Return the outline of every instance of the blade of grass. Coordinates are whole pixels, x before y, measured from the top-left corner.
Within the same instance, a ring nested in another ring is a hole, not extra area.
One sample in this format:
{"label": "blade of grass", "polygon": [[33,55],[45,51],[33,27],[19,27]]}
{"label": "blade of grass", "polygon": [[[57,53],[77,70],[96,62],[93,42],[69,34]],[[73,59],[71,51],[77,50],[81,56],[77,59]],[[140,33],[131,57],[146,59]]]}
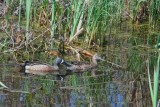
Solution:
{"label": "blade of grass", "polygon": [[27,18],[26,27],[26,43],[27,41],[26,45],[28,45],[28,37],[30,29],[30,16],[31,8],[32,0],[26,0],[26,20]]}
{"label": "blade of grass", "polygon": [[52,14],[51,18],[52,16],[51,21],[51,49],[53,49],[53,44],[54,36],[55,22],[55,0],[52,0]]}
{"label": "blade of grass", "polygon": [[20,31],[20,27],[21,15],[21,10],[22,0],[20,0],[19,7],[19,11],[18,24],[18,31]]}
{"label": "blade of grass", "polygon": [[7,86],[0,81],[0,86],[2,86],[4,88],[9,88]]}
{"label": "blade of grass", "polygon": [[[7,26],[6,31],[8,28],[8,22],[9,16],[9,12],[10,11],[8,10],[5,16],[6,24],[6,28]],[[10,0],[6,0],[6,7],[9,9],[9,6]]]}
{"label": "blade of grass", "polygon": [[[148,66],[148,77],[149,83],[150,91],[152,102],[153,107],[156,107],[157,103],[158,93],[159,79],[159,74],[160,68],[159,70],[160,64],[160,55],[158,47],[157,47],[156,47],[158,52],[158,57],[156,66],[154,68],[153,85],[153,89],[152,86],[151,81],[151,77],[149,72],[150,68],[149,70],[149,63]],[[158,45],[160,41],[160,32],[158,35],[157,45],[155,46],[158,46]]]}

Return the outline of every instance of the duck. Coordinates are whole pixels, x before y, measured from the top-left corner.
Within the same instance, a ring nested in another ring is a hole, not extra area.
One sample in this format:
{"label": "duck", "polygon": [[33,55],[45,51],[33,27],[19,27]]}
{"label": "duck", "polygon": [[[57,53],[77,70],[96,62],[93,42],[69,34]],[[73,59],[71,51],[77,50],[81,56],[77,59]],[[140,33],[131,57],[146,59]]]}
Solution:
{"label": "duck", "polygon": [[76,72],[74,73],[79,72],[85,72],[86,71],[94,68],[97,67],[98,63],[96,62],[100,60],[100,61],[104,61],[104,59],[102,59],[96,52],[92,57],[92,62],[90,63],[85,63],[73,64],[65,61],[64,60],[62,64],[64,64],[67,68],[68,73],[73,73]]}
{"label": "duck", "polygon": [[59,66],[62,62],[63,63],[64,60],[61,58],[57,57],[54,61],[54,65],[53,66],[45,63],[36,62],[24,61],[26,62],[22,65],[21,66],[22,70],[21,68],[21,72],[25,72],[23,73],[28,74],[42,75],[42,76],[50,73],[59,74]]}

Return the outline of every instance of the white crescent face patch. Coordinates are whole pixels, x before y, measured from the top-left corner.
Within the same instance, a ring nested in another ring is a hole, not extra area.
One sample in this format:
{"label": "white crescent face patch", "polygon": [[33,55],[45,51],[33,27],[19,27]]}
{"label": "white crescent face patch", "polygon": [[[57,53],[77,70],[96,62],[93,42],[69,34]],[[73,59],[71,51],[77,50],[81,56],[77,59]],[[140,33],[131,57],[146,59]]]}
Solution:
{"label": "white crescent face patch", "polygon": [[64,61],[62,58],[61,65]]}

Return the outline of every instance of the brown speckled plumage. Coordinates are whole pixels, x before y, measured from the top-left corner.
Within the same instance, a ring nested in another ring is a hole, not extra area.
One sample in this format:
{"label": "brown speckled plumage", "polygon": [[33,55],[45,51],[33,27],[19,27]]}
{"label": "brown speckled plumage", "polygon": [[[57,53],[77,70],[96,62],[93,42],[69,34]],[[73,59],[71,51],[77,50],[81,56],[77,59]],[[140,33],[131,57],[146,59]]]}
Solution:
{"label": "brown speckled plumage", "polygon": [[59,72],[59,64],[63,63],[63,59],[59,58],[56,58],[54,62],[54,65],[52,66],[48,64],[44,63],[30,62],[28,61],[27,60],[23,66],[25,68],[23,69],[25,73],[27,73],[39,75],[45,75],[51,73],[58,74]]}
{"label": "brown speckled plumage", "polygon": [[98,54],[94,54],[92,58],[92,62],[89,64],[83,63],[75,65],[77,64],[62,63],[67,66],[67,70],[69,71],[76,72],[83,72],[90,69],[95,68],[97,65],[97,60],[103,60]]}

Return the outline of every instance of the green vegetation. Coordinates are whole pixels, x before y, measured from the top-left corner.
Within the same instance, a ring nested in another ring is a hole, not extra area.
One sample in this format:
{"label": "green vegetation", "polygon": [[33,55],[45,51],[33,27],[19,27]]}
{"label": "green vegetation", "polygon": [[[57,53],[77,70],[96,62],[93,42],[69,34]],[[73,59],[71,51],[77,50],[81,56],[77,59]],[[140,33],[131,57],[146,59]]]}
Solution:
{"label": "green vegetation", "polygon": [[32,0],[26,0],[26,45],[28,45],[29,36],[30,28],[30,18],[31,10]]}
{"label": "green vegetation", "polygon": [[[100,45],[105,44],[105,41],[104,41],[107,37],[110,39],[113,37],[107,35],[112,35],[118,33],[120,29],[124,23],[132,21],[133,29],[137,30],[137,28],[135,29],[138,23],[147,23],[151,26],[149,27],[156,26],[158,21],[159,21],[159,16],[154,16],[159,14],[159,8],[157,5],[160,3],[157,1],[153,2],[149,2],[146,0],[141,0],[137,2],[136,0],[131,1],[130,3],[126,1],[120,0],[115,1],[109,0],[98,0],[92,1],[88,0],[80,1],[74,0],[68,1],[58,2],[54,0],[49,3],[48,0],[38,1],[34,0],[32,3],[32,0],[26,1],[26,3],[19,0],[19,14],[18,27],[20,27],[21,12],[22,8],[26,7],[25,11],[26,15],[26,42],[29,38],[28,35],[29,31],[31,33],[35,33],[32,31],[36,30],[43,29],[47,28],[50,29],[50,37],[51,41],[49,45],[51,46],[50,50],[56,47],[53,47],[53,42],[54,38],[58,38],[60,35],[64,35],[66,39],[67,39],[71,42],[75,40],[72,40],[77,38],[81,41],[85,41],[81,43],[87,44],[90,49],[91,46],[93,41]],[[8,23],[8,18],[9,10],[15,10],[15,7],[11,6],[16,4],[12,3],[12,1],[9,5],[9,1],[7,1],[6,4],[7,5],[14,8],[13,9],[9,8],[6,11],[6,23]],[[81,35],[83,38],[83,40],[81,39]],[[25,20],[23,19],[22,23]],[[31,32],[30,30],[31,27]]]}
{"label": "green vegetation", "polygon": [[19,7],[19,11],[18,15],[19,13],[18,20],[18,29],[20,32],[20,28],[21,18],[21,10],[22,4],[22,0],[20,0]]}
{"label": "green vegetation", "polygon": [[[116,76],[116,71],[124,71],[124,79],[129,79],[126,83],[130,81],[138,81],[141,85],[144,78],[148,78],[152,103],[153,107],[156,107],[159,96],[158,90],[159,72],[159,57],[160,59],[158,49],[153,48],[157,40],[160,27],[160,4],[159,0],[92,0],[21,0],[6,0],[4,11],[0,20],[1,21],[0,48],[0,62],[7,62],[11,60],[14,60],[18,62],[22,62],[26,60],[40,60],[44,62],[48,62],[53,63],[52,59],[56,56],[55,54],[58,50],[58,56],[63,56],[68,60],[77,60],[77,56],[83,60],[88,60],[83,52],[84,51],[96,53],[94,52],[102,53],[106,60],[105,64],[99,67],[101,75],[97,77],[93,76],[91,72],[86,72],[80,76],[78,75],[71,75],[68,80],[61,84],[63,89],[76,89],[72,93],[76,92],[75,96],[77,96],[81,89],[86,90],[83,94],[86,94],[86,102],[91,105],[93,96],[96,101],[101,101],[109,96],[102,95],[103,97],[97,95],[102,92],[106,93],[106,83],[119,76]],[[43,77],[38,77],[38,79],[34,78],[31,82],[29,78],[21,78],[25,82],[23,88],[19,86],[19,89],[25,90],[24,93],[30,93],[32,87],[29,83],[40,84],[37,90],[42,94],[40,95],[47,94],[48,95],[56,90],[52,89],[52,87],[56,88],[56,83],[51,76],[50,80]],[[31,94],[24,97],[31,100],[25,105],[29,106],[33,104],[38,104],[40,97],[36,92],[35,96]],[[9,90],[7,85],[2,81],[0,81],[0,85],[4,88]],[[58,92],[56,100],[58,103],[62,97]],[[13,13],[18,10],[18,15],[14,17]],[[4,81],[6,77],[6,75],[2,75]],[[35,101],[33,97],[35,97],[39,100]],[[54,103],[53,99],[48,99],[53,103]],[[148,66],[146,63],[147,59],[149,61]],[[77,100],[76,100],[79,104],[83,103]],[[96,92],[96,97],[92,94]],[[19,77],[12,77],[17,78],[21,81]],[[114,74],[115,78],[111,78]],[[151,72],[154,68],[154,73]],[[126,74],[131,72],[131,75]],[[131,95],[135,97],[137,95]]]}
{"label": "green vegetation", "polygon": [[157,106],[158,92],[159,81],[159,77],[160,67],[159,69],[160,65],[160,56],[159,49],[158,45],[159,47],[160,37],[160,32],[158,35],[158,38],[156,46],[155,46],[158,52],[158,56],[157,61],[154,67],[153,83],[153,86],[152,84],[150,67],[149,68],[150,65],[148,61],[148,75],[149,85],[150,91],[152,102],[153,107],[156,107]]}
{"label": "green vegetation", "polygon": [[55,22],[55,0],[53,0],[52,3],[52,8],[51,13],[52,11],[51,15],[52,13],[51,20],[51,49],[53,49],[53,40],[54,36]]}

